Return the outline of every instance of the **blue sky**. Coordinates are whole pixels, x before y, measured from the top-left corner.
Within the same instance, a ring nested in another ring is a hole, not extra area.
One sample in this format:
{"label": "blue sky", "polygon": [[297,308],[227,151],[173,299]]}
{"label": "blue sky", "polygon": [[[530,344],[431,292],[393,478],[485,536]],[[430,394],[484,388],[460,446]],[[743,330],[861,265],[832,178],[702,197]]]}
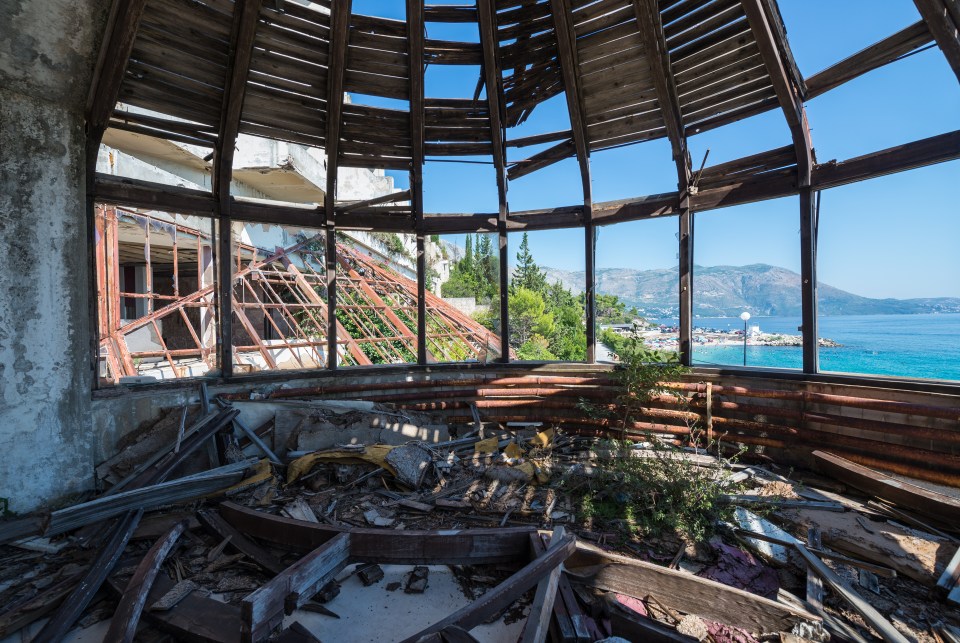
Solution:
{"label": "blue sky", "polygon": [[[819,255],[819,280],[864,296],[889,297],[960,296],[960,200],[948,195],[960,178],[960,160],[825,191],[822,195]],[[936,46],[850,82],[808,102],[807,111],[818,161],[840,160],[960,128],[960,85]],[[779,0],[792,49],[803,75],[808,76],[921,19],[912,0]],[[797,197],[701,213],[696,218],[695,263],[702,265],[769,263],[799,271],[799,218]],[[626,198],[677,189],[668,142],[660,140],[591,155],[594,201]],[[676,265],[676,218],[600,228],[597,267],[666,268]],[[492,165],[428,162],[424,172],[424,198],[427,212],[495,212],[498,203]],[[709,165],[789,144],[791,138],[781,111],[775,110],[688,139],[695,166],[709,149]],[[512,211],[582,203],[576,159],[569,159],[510,183],[508,194]],[[539,264],[572,270],[583,269],[583,238],[577,230],[532,233],[530,245]],[[425,86],[429,97],[468,97],[476,84],[480,68],[429,67]],[[565,103],[562,95],[538,107],[526,124],[508,132],[508,138],[569,128]],[[396,0],[353,0],[355,12],[403,19],[403,3]],[[475,26],[428,24],[428,37],[477,41]],[[510,149],[510,160],[531,154],[543,148]],[[401,187],[408,183],[405,173],[393,173]],[[517,245],[511,236],[511,255]]]}

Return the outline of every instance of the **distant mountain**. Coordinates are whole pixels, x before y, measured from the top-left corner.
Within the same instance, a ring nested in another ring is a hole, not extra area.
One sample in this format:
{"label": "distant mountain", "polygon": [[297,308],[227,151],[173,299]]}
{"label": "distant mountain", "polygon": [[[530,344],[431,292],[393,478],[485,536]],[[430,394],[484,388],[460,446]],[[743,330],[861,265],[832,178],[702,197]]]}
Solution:
{"label": "distant mountain", "polygon": [[[801,276],[793,271],[765,264],[742,266],[695,267],[695,314],[704,317],[737,316],[745,310],[760,316],[799,316],[801,312]],[[614,268],[597,270],[597,292],[616,296],[631,306],[635,306],[647,317],[674,317],[678,314],[677,291],[677,271],[672,269],[642,270]],[[960,313],[960,298],[875,299],[864,297],[821,283],[819,287],[819,313],[825,316],[875,314]],[[583,292],[584,272],[544,268],[549,281],[558,282],[575,292]]]}

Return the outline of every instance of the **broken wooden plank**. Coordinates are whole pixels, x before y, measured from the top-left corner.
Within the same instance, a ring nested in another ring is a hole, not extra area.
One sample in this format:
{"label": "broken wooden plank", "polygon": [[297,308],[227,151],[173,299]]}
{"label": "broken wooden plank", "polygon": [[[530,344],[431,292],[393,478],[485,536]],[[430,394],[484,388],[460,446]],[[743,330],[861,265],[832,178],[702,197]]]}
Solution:
{"label": "broken wooden plank", "polygon": [[242,534],[220,516],[216,510],[210,509],[204,509],[197,512],[197,518],[204,527],[222,538],[230,538],[230,546],[244,554],[251,560],[273,574],[279,574],[287,567],[271,553]]}
{"label": "broken wooden plank", "polygon": [[350,554],[350,534],[342,533],[325,543],[278,575],[268,583],[245,598],[241,605],[241,639],[248,643],[264,640],[275,626],[281,622],[284,613],[290,614],[302,604],[308,601],[346,565]]}
{"label": "broken wooden plank", "polygon": [[134,512],[130,512],[120,519],[116,520],[107,540],[100,549],[90,568],[76,588],[33,640],[37,643],[59,643],[84,611],[116,564],[143,514],[143,509]]}
{"label": "broken wooden plank", "polygon": [[[548,632],[550,619],[553,613],[553,607],[562,570],[559,565],[553,569],[538,583],[535,595],[529,611],[529,615],[521,635],[521,643],[544,643]],[[565,535],[564,527],[560,526],[553,530],[547,552],[559,546]],[[531,539],[539,539],[540,535],[531,535]]]}
{"label": "broken wooden plank", "polygon": [[242,533],[295,551],[309,552],[340,534],[349,532],[351,536],[351,557],[357,560],[390,564],[479,564],[513,562],[523,559],[527,551],[529,534],[535,530],[527,527],[459,530],[420,530],[386,531],[382,529],[350,528],[304,522],[264,513],[229,502],[220,504],[221,516]]}
{"label": "broken wooden plank", "polygon": [[795,548],[805,560],[810,568],[828,584],[834,592],[840,596],[879,634],[881,638],[889,643],[907,643],[907,639],[886,619],[852,589],[831,569],[812,553],[803,544],[795,543]]}
{"label": "broken wooden plank", "polygon": [[88,502],[52,512],[48,525],[44,532],[45,536],[57,535],[90,524],[98,523],[128,511],[140,509],[145,510],[204,496],[228,487],[240,481],[249,463],[231,464],[199,474],[101,497]]}
{"label": "broken wooden plank", "polygon": [[571,580],[609,591],[613,591],[642,600],[649,595],[653,595],[672,608],[757,633],[770,633],[790,630],[800,623],[819,623],[819,617],[803,610],[794,609],[771,600],[720,583],[642,561],[606,553],[599,549],[584,543],[578,543],[576,553],[564,564]]}
{"label": "broken wooden plank", "polygon": [[434,624],[407,638],[403,643],[414,643],[423,637],[435,632],[440,632],[450,625],[454,625],[468,631],[501,611],[534,586],[544,577],[561,564],[576,548],[576,539],[571,535],[565,535],[556,545],[495,587],[473,602]]}
{"label": "broken wooden plank", "polygon": [[173,526],[167,533],[156,542],[146,554],[127,584],[113,617],[104,641],[112,643],[117,642],[129,643],[133,641],[141,614],[145,606],[147,598],[162,564],[187,526],[187,521],[182,521]]}
{"label": "broken wooden plank", "polygon": [[[162,631],[172,634],[177,641],[195,641],[199,643],[240,643],[240,608],[204,596],[196,591],[178,601],[176,608],[165,611],[148,611],[143,614],[143,618]],[[174,582],[161,574],[156,579],[147,599],[147,603],[153,604],[169,593],[175,586]],[[123,585],[113,576],[108,581],[112,589],[118,594],[123,591]]]}
{"label": "broken wooden plank", "polygon": [[821,472],[862,491],[871,496],[876,496],[948,524],[960,524],[960,500],[918,486],[824,451],[813,451],[813,456]]}

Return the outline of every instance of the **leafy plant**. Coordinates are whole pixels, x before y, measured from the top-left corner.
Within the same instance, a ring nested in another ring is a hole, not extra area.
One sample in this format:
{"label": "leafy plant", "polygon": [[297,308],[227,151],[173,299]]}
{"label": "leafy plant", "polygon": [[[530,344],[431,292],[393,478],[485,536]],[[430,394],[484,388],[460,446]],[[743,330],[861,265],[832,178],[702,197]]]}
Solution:
{"label": "leafy plant", "polygon": [[[731,508],[719,501],[723,491],[719,483],[726,474],[723,469],[697,466],[684,451],[665,443],[649,431],[644,434],[647,444],[640,448],[627,439],[628,431],[637,421],[648,418],[646,410],[663,396],[670,396],[678,403],[670,405],[683,411],[690,409],[686,397],[669,384],[679,380],[688,369],[680,364],[676,354],[648,349],[638,337],[623,338],[618,347],[619,364],[612,375],[618,390],[613,405],[599,406],[583,401],[579,404],[590,416],[607,418],[613,426],[620,426],[620,440],[604,443],[605,457],[586,480],[578,485],[581,513],[585,518],[618,521],[630,535],[656,535],[674,533],[691,540],[700,541],[710,537],[718,520],[726,517]],[[702,436],[694,419],[684,414],[690,444],[698,444]]]}

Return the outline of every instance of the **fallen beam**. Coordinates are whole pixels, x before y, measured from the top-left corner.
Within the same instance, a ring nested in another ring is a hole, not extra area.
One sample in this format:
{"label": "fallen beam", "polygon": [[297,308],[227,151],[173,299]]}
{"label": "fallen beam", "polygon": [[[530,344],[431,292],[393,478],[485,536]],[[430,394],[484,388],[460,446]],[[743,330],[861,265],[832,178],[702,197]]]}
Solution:
{"label": "fallen beam", "polygon": [[[548,633],[550,620],[553,613],[559,581],[562,571],[559,565],[553,569],[538,584],[534,598],[529,611],[529,615],[521,636],[521,643],[544,643]],[[547,552],[559,547],[565,536],[565,531],[562,526],[555,529],[552,534]],[[531,535],[532,539],[539,540],[539,534]]]}
{"label": "fallen beam", "polygon": [[151,547],[138,566],[123,592],[121,599],[114,614],[104,641],[110,643],[118,642],[129,643],[133,641],[141,615],[148,596],[162,564],[187,526],[187,521],[182,521],[175,525]]}
{"label": "fallen beam", "polygon": [[808,566],[840,596],[888,643],[907,643],[907,639],[887,620],[843,581],[838,575],[804,546],[798,542],[794,545],[796,549],[805,560]]}
{"label": "fallen beam", "polygon": [[871,496],[875,496],[948,524],[960,524],[960,500],[915,485],[824,451],[813,451],[813,456],[820,471],[824,474],[832,477]]}
{"label": "fallen beam", "polygon": [[465,630],[470,630],[495,615],[515,601],[524,593],[539,583],[541,579],[548,575],[576,550],[576,539],[571,535],[566,535],[541,556],[536,558],[523,568],[473,602],[436,623],[405,639],[402,643],[415,643],[423,637],[433,633],[443,631],[447,626],[454,625]]}
{"label": "fallen beam", "polygon": [[353,560],[386,564],[461,564],[465,565],[512,562],[525,559],[531,534],[534,528],[503,528],[435,531],[421,530],[396,531],[379,529],[347,528],[306,522],[269,514],[244,507],[231,502],[225,502],[220,505],[220,513],[227,522],[246,535],[295,551],[308,552],[341,534],[350,532],[350,555]]}
{"label": "fallen beam", "polygon": [[138,524],[143,514],[142,510],[131,512],[114,523],[106,542],[100,549],[90,568],[78,585],[34,639],[34,643],[59,643],[90,603],[104,581],[111,573]]}
{"label": "fallen beam", "polygon": [[759,634],[790,631],[799,623],[819,623],[820,617],[720,583],[649,563],[607,553],[595,547],[580,542],[575,553],[565,564],[570,580],[609,591],[613,591],[642,600],[651,595],[672,608]]}
{"label": "fallen beam", "polygon": [[350,534],[341,533],[301,559],[244,599],[241,605],[241,638],[246,643],[252,643],[266,639],[273,628],[281,623],[284,613],[289,614],[308,601],[346,565],[350,554]]}

